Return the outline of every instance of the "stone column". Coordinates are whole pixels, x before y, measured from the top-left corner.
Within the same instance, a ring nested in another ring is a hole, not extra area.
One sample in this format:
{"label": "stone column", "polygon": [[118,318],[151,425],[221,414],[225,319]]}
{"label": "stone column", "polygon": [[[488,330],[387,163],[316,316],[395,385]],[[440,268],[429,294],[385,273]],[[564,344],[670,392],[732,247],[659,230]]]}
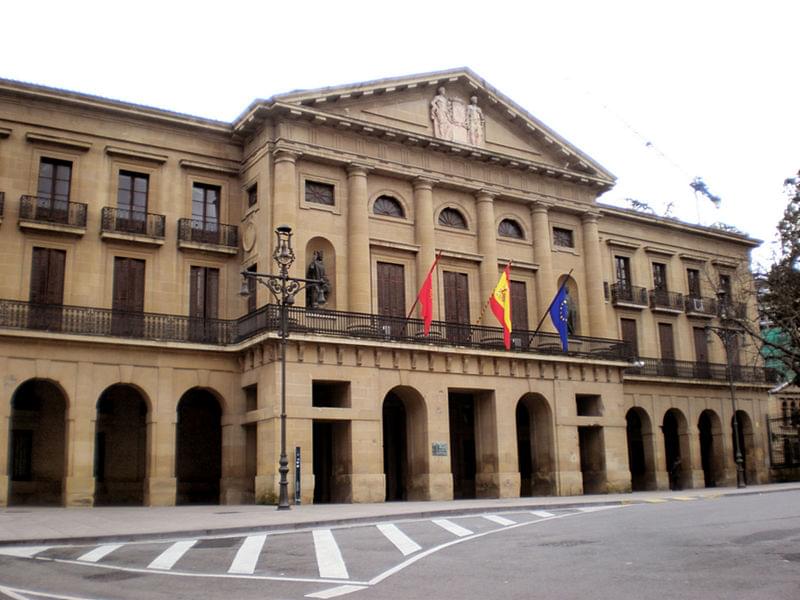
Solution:
{"label": "stone column", "polygon": [[624,493],[631,492],[632,485],[630,467],[628,457],[627,432],[624,420],[620,426],[605,425],[603,431],[606,471],[606,483],[607,493]]}
{"label": "stone column", "polygon": [[[497,244],[497,234],[493,204],[494,196],[486,191],[481,189],[476,195],[478,222],[477,232],[478,236],[478,252],[483,255],[480,267],[481,308],[485,304],[491,295],[498,281]],[[483,324],[496,324],[496,321],[488,310],[484,312]]]}
{"label": "stone column", "polygon": [[601,250],[598,227],[598,214],[587,212],[582,215],[583,235],[583,251],[586,276],[586,298],[589,317],[589,335],[596,337],[609,337],[609,333],[606,318],[605,296],[603,286],[603,277],[601,257]]}
{"label": "stone column", "polygon": [[[414,194],[415,241],[419,247],[416,263],[416,292],[420,291],[429,270],[433,264],[436,256],[433,199],[433,180],[418,178],[413,181]],[[433,304],[434,319],[438,319],[438,304],[435,300]],[[421,307],[417,307],[418,315],[421,319]]]}
{"label": "stone column", "polygon": [[[545,203],[538,201],[530,206],[533,226],[534,259],[538,266],[538,271],[536,275],[537,321],[538,321],[553,299],[557,288],[552,269],[552,254],[550,238],[550,228],[548,216],[549,206]],[[546,318],[542,324],[542,331],[555,331],[550,319]]]}
{"label": "stone column", "polygon": [[[13,396],[13,392],[18,384],[16,380],[12,380],[12,377],[7,377],[5,383],[0,389],[0,427],[5,437],[6,443],[0,443],[0,507],[8,506],[9,482],[8,462],[9,458],[8,454],[9,448],[8,438],[11,431],[11,404]],[[10,373],[8,366],[8,358],[3,356],[0,360],[0,371],[7,374]]]}
{"label": "stone column", "polygon": [[63,495],[64,505],[68,507],[92,507],[94,500],[94,494],[95,482],[93,473],[94,459],[95,415],[94,406],[85,406],[77,402],[69,407],[66,419],[66,439],[67,443],[66,460],[66,476],[64,482]]}
{"label": "stone column", "polygon": [[[300,154],[278,148],[274,153],[273,161],[274,167],[273,190],[272,196],[273,210],[272,220],[273,228],[287,224],[294,232],[297,224],[297,209],[299,201],[298,190],[298,180],[296,168],[296,161]],[[271,250],[275,238],[272,232],[267,232],[269,254]],[[298,268],[297,261],[292,267],[292,271]],[[265,264],[258,266],[263,270],[267,270]]]}
{"label": "stone column", "polygon": [[368,206],[367,179],[367,167],[354,164],[348,168],[348,246],[347,251],[348,261],[348,271],[347,275],[348,285],[349,310],[353,312],[370,313],[372,309]]}

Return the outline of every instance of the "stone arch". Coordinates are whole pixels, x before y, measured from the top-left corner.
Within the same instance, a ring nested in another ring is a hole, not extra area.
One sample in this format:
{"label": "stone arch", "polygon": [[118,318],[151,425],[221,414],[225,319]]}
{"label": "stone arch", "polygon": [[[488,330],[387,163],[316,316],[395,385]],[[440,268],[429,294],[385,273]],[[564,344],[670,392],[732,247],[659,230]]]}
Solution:
{"label": "stone arch", "polygon": [[724,483],[724,462],[723,458],[722,427],[721,420],[715,411],[707,409],[702,411],[698,419],[699,442],[701,457],[701,463],[704,475],[704,481],[705,487],[715,487]]}
{"label": "stone arch", "polygon": [[691,458],[688,427],[687,420],[683,412],[676,408],[671,408],[665,412],[661,427],[664,439],[665,459],[665,468],[669,478],[670,489],[682,489],[691,485]]}
{"label": "stone arch", "polygon": [[516,428],[518,455],[518,465],[520,476],[520,496],[539,496],[556,494],[555,450],[552,418],[552,410],[547,400],[539,394],[527,393],[518,400],[516,408]]}
{"label": "stone arch", "polygon": [[[323,262],[325,269],[325,275],[329,281],[329,290],[326,296],[325,308],[332,309],[337,309],[337,289],[339,283],[337,279],[337,257],[335,249],[333,245],[328,239],[321,237],[313,237],[307,241],[305,248],[305,263],[302,267],[302,276],[305,277],[308,272],[308,267],[312,260],[316,251],[321,251],[323,256]],[[310,306],[308,299],[308,294],[311,293],[311,289],[306,287],[306,293],[298,295],[297,300],[303,300],[305,306]]]}
{"label": "stone arch", "polygon": [[177,406],[175,465],[175,474],[177,486],[176,504],[217,504],[220,500],[220,486],[222,474],[222,427],[221,420],[224,406],[217,394],[206,388],[195,387],[188,390],[181,397]]}
{"label": "stone arch", "polygon": [[427,424],[428,420],[427,408],[424,398],[416,389],[406,386],[396,386],[387,392],[382,403],[383,467],[386,480],[386,500],[430,500],[426,477],[430,471]]}
{"label": "stone arch", "polygon": [[[758,471],[756,461],[756,450],[754,429],[752,421],[749,415],[746,411],[740,409],[736,411],[736,417],[738,424],[739,447],[742,455],[742,464],[746,483],[752,484],[756,482]],[[732,443],[732,449],[735,461],[736,444]],[[731,435],[733,440],[734,431],[732,417],[731,422]]]}
{"label": "stone arch", "polygon": [[58,505],[63,503],[64,487],[66,468],[66,419],[69,406],[68,396],[61,385],[52,380],[32,378],[19,385],[12,396],[9,424],[9,497],[9,505]]}
{"label": "stone arch", "polygon": [[105,389],[99,396],[96,406],[94,467],[95,487],[95,505],[143,505],[145,493],[145,480],[147,475],[148,417],[150,410],[149,400],[139,387],[131,384],[114,384]]}
{"label": "stone arch", "polygon": [[560,276],[558,280],[558,288],[566,281],[566,288],[568,295],[569,316],[568,321],[569,331],[570,335],[581,335],[582,330],[581,325],[579,288],[574,278],[566,274]]}
{"label": "stone arch", "polygon": [[626,412],[626,429],[629,465],[631,476],[631,486],[633,491],[653,490],[657,488],[653,428],[649,414],[642,407],[633,407]]}

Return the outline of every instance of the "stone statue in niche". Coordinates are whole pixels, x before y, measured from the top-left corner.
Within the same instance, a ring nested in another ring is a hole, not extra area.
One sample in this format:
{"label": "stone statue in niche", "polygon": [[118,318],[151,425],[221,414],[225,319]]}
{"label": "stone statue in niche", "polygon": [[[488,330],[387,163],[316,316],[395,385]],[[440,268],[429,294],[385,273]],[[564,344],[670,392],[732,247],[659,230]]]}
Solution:
{"label": "stone statue in niche", "polygon": [[320,250],[315,251],[306,271],[306,278],[312,280],[318,280],[322,283],[312,283],[307,285],[306,290],[306,308],[321,308],[326,304],[331,288],[330,282],[326,274],[325,266],[323,260],[323,252]]}
{"label": "stone statue in niche", "polygon": [[431,102],[430,117],[433,123],[435,137],[449,141],[482,146],[485,140],[485,120],[482,109],[477,105],[477,96],[471,97],[470,104],[466,105],[463,101],[457,98],[447,98],[445,87],[440,87]]}

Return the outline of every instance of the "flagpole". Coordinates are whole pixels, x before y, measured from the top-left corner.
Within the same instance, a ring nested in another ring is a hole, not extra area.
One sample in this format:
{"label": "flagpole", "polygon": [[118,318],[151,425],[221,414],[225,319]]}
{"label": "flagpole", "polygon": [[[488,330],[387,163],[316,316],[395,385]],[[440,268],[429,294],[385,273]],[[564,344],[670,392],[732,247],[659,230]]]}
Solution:
{"label": "flagpole", "polygon": [[574,269],[570,269],[567,275],[551,301],[548,307],[545,311],[536,328],[532,335],[532,338],[536,336],[540,329],[544,321],[548,315],[556,299],[559,295],[561,291],[566,285],[567,281]]}
{"label": "flagpole", "polygon": [[[478,325],[480,324],[485,313],[486,309],[489,305],[494,292],[492,292],[487,299],[480,312],[480,314],[475,324]],[[509,260],[507,264],[504,268],[503,271],[511,266],[513,260]],[[510,285],[510,279],[509,281],[509,287]]]}
{"label": "flagpole", "polygon": [[[400,337],[404,336],[408,320],[410,319],[413,312],[419,302],[420,293],[421,289],[420,289],[410,310],[403,323],[400,333]],[[433,264],[430,268],[423,281],[427,280],[428,276],[429,278],[437,266],[440,259],[442,255],[443,250],[440,250],[435,259]]]}

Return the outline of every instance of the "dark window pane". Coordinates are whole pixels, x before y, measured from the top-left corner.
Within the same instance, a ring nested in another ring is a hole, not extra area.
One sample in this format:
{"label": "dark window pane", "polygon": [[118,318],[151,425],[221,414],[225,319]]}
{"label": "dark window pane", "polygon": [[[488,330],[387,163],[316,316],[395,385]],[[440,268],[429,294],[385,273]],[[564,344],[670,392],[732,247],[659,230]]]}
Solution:
{"label": "dark window pane", "polygon": [[564,247],[574,248],[574,238],[572,230],[563,228],[553,227],[553,241],[554,245]]}
{"label": "dark window pane", "polygon": [[399,202],[395,199],[389,196],[384,195],[377,198],[373,206],[373,210],[374,214],[379,215],[403,218],[404,216],[404,212]]}
{"label": "dark window pane", "polygon": [[465,219],[461,213],[457,210],[452,208],[446,208],[440,212],[438,220],[439,225],[461,229],[467,229],[467,224]]}
{"label": "dark window pane", "polygon": [[248,207],[254,206],[257,202],[258,198],[257,187],[256,183],[249,188],[247,192],[248,198]]}
{"label": "dark window pane", "polygon": [[524,237],[521,226],[515,221],[510,219],[503,219],[498,228],[498,234],[501,236],[519,239],[523,239]]}
{"label": "dark window pane", "polygon": [[305,186],[305,202],[314,203],[331,206],[335,205],[334,189],[334,185],[311,181],[306,181]]}

